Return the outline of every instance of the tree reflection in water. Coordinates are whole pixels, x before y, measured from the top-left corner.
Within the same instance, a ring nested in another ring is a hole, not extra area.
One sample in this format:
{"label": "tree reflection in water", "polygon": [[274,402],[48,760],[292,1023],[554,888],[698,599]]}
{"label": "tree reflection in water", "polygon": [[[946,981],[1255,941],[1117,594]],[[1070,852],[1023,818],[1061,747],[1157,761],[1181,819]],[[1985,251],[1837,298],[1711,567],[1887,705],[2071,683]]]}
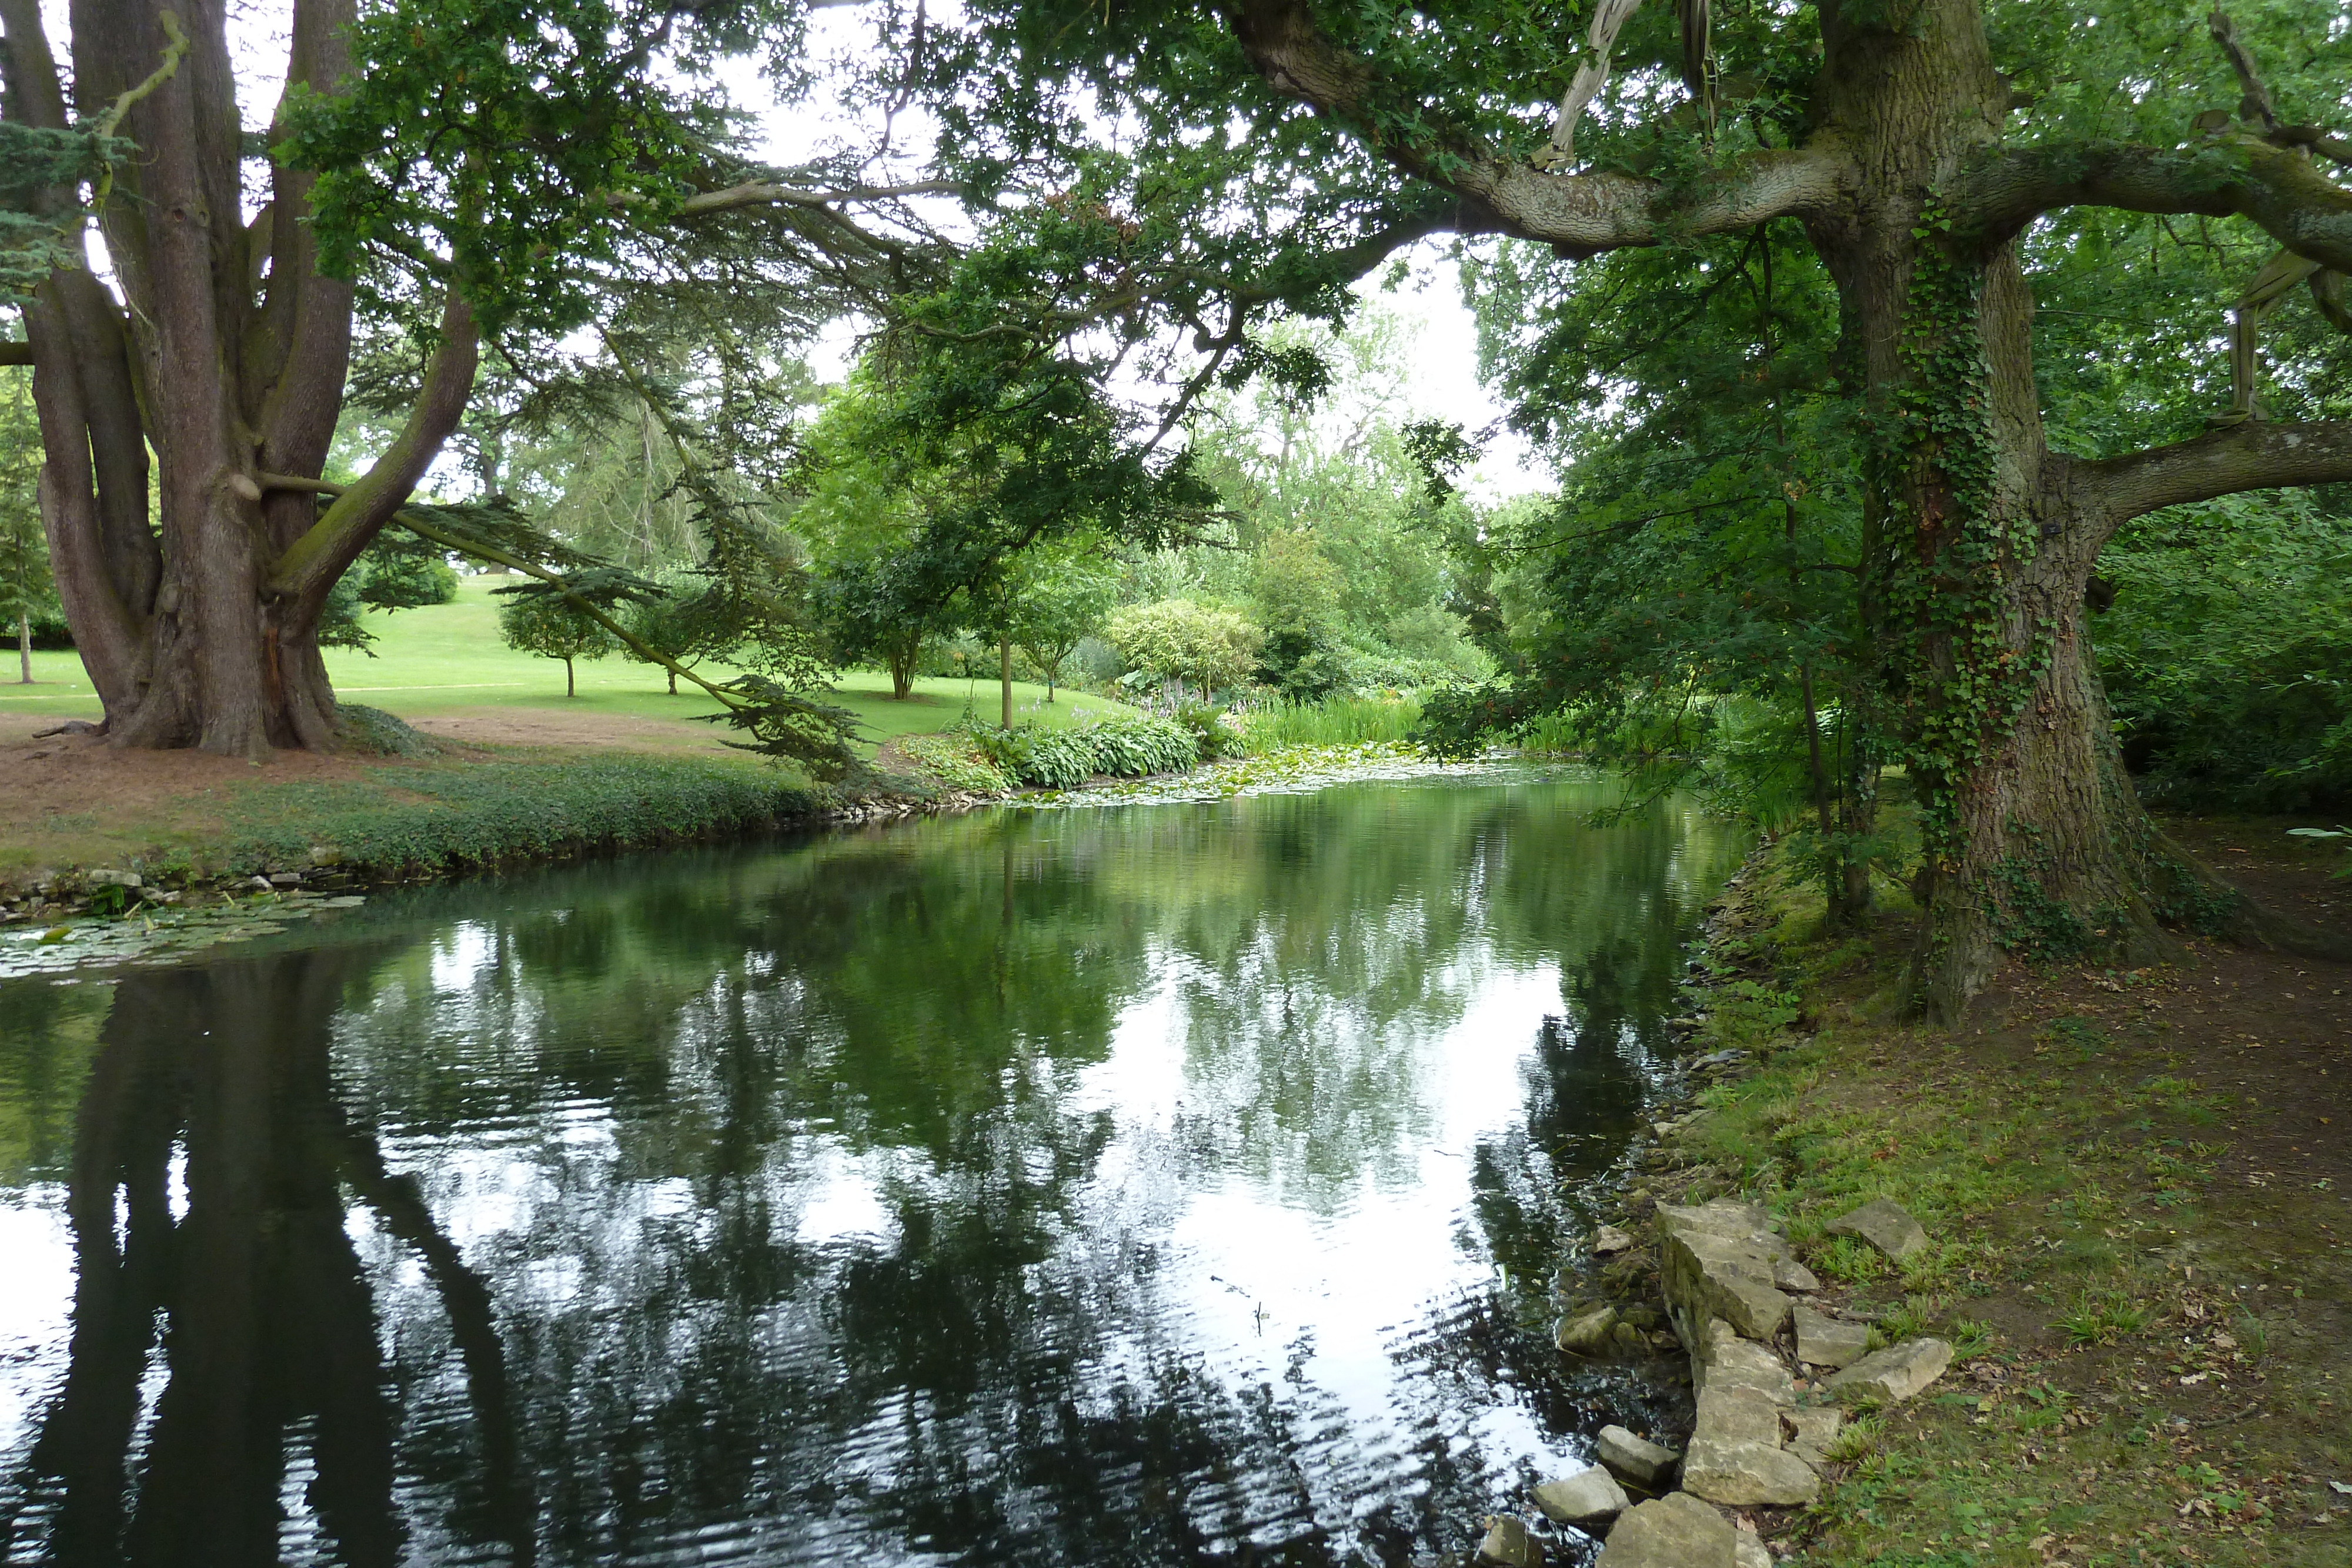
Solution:
{"label": "tree reflection in water", "polygon": [[349,984],[371,967],[366,949],[329,948],[190,969],[138,973],[121,980],[79,1101],[67,1200],[76,1270],[68,1367],[25,1459],[6,1525],[11,1559],[29,1533],[46,1536],[46,1557],[63,1563],[278,1563],[290,1466],[310,1471],[298,1494],[335,1560],[363,1568],[402,1560],[404,1532],[394,1502],[395,1411],[372,1294],[347,1228],[346,1187],[416,1252],[462,1348],[478,1422],[479,1486],[473,1509],[518,1563],[532,1561],[530,1503],[517,1469],[511,1406],[488,1291],[436,1226],[413,1179],[387,1172],[373,1134],[348,1120],[331,1088],[327,1035]]}
{"label": "tree reflection in water", "polygon": [[[269,955],[122,978],[91,1053],[64,1176],[76,1267],[68,1366],[13,1453],[6,1555],[78,1563],[446,1562],[1065,1564],[1390,1563],[1445,1547],[1641,1391],[1562,1367],[1544,1338],[1544,1291],[1579,1179],[1604,1167],[1637,1115],[1690,921],[1737,849],[1673,812],[1606,831],[1582,825],[1598,786],[1381,788],[1200,806],[971,818],[768,849],[667,855],[430,891]],[[51,989],[0,987],[0,1025],[22,1012],[28,1048],[0,1043],[0,1204],[27,1201],[47,1122],[75,1048]]]}

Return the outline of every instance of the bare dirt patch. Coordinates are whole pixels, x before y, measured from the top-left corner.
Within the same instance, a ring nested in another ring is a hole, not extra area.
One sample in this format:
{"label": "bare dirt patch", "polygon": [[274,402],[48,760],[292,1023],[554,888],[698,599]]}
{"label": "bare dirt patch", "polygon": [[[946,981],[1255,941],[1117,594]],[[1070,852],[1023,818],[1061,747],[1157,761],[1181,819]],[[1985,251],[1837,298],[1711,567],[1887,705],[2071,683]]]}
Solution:
{"label": "bare dirt patch", "polygon": [[409,721],[414,728],[436,737],[471,745],[602,748],[637,750],[723,750],[723,727],[687,720],[672,720],[585,711],[575,715],[552,710],[485,706],[417,717]]}
{"label": "bare dirt patch", "polygon": [[0,798],[7,800],[6,832],[0,839],[0,878],[42,867],[102,863],[171,840],[208,836],[223,831],[237,794],[261,782],[348,780],[358,777],[359,764],[348,758],[299,752],[278,752],[268,765],[191,751],[128,751],[108,747],[100,738],[88,734],[32,738],[30,726],[14,723],[0,742]]}

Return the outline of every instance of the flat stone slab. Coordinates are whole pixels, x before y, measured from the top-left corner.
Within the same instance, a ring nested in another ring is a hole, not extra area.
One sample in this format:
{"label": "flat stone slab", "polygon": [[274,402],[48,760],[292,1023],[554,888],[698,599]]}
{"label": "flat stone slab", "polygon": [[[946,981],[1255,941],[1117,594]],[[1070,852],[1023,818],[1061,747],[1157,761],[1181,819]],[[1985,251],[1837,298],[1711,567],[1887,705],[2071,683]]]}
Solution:
{"label": "flat stone slab", "polygon": [[1721,1514],[1703,1501],[1684,1493],[1675,1493],[1635,1506],[1618,1521],[1597,1560],[1594,1568],[1739,1568],[1736,1530]]}
{"label": "flat stone slab", "polygon": [[1773,1260],[1775,1285],[1785,1291],[1801,1292],[1815,1292],[1821,1289],[1821,1281],[1811,1270],[1792,1257],[1783,1255],[1775,1257]]}
{"label": "flat stone slab", "polygon": [[1868,1353],[1868,1325],[1832,1318],[1804,1302],[1795,1304],[1792,1314],[1799,1359],[1808,1364],[1835,1369],[1851,1365]]}
{"label": "flat stone slab", "polygon": [[1763,1394],[1745,1387],[1721,1387],[1711,1385],[1700,1391],[1696,1402],[1696,1416],[1691,1450],[1694,1456],[1702,1441],[1719,1447],[1754,1444],[1777,1448],[1781,1440],[1780,1406]]}
{"label": "flat stone slab", "polygon": [[1700,1391],[1741,1389],[1763,1395],[1774,1404],[1784,1406],[1795,1404],[1795,1391],[1790,1373],[1772,1351],[1749,1340],[1735,1339],[1715,1345],[1713,1360],[1693,1363],[1694,1380]]}
{"label": "flat stone slab", "polygon": [[1738,1568],[1773,1568],[1773,1560],[1769,1551],[1759,1536],[1745,1531],[1737,1531],[1735,1536],[1735,1562]]}
{"label": "flat stone slab", "polygon": [[1663,1228],[1702,1231],[1744,1239],[1756,1240],[1769,1248],[1775,1245],[1785,1251],[1786,1240],[1779,1237],[1768,1209],[1762,1205],[1727,1199],[1717,1199],[1697,1206],[1657,1205],[1656,1215]]}
{"label": "flat stone slab", "polygon": [[1621,1426],[1605,1426],[1597,1436],[1595,1456],[1601,1463],[1619,1476],[1650,1491],[1659,1491],[1679,1464],[1680,1455],[1674,1450],[1638,1437]]}
{"label": "flat stone slab", "polygon": [[1683,1467],[1683,1485],[1687,1493],[1729,1506],[1792,1506],[1813,1500],[1821,1493],[1821,1477],[1809,1463],[1779,1447],[1778,1416],[1775,1411],[1773,1441],[1721,1444],[1693,1439]]}
{"label": "flat stone slab", "polygon": [[1843,1427],[1844,1417],[1840,1410],[1828,1406],[1815,1406],[1783,1412],[1783,1419],[1793,1434],[1787,1444],[1788,1450],[1816,1469],[1827,1462],[1825,1450]]}
{"label": "flat stone slab", "polygon": [[1776,1284],[1775,1254],[1755,1239],[1662,1223],[1661,1275],[1663,1291],[1679,1318],[1699,1327],[1710,1317],[1721,1317],[1744,1337],[1770,1340],[1790,1317],[1790,1300]]}
{"label": "flat stone slab", "polygon": [[1555,1522],[1580,1525],[1615,1518],[1632,1507],[1631,1500],[1610,1470],[1596,1465],[1574,1475],[1542,1484],[1533,1489],[1533,1498],[1543,1513]]}
{"label": "flat stone slab", "polygon": [[1831,1236],[1851,1236],[1863,1240],[1897,1262],[1926,1247],[1928,1239],[1921,1225],[1898,1205],[1883,1197],[1830,1222],[1824,1228]]}
{"label": "flat stone slab", "polygon": [[1905,1342],[1866,1356],[1827,1379],[1822,1386],[1842,1401],[1862,1396],[1874,1396],[1886,1403],[1898,1403],[1911,1397],[1937,1379],[1949,1365],[1954,1348],[1949,1343],[1936,1338],[1920,1338]]}
{"label": "flat stone slab", "polygon": [[1616,1226],[1604,1224],[1596,1230],[1591,1243],[1591,1250],[1596,1255],[1606,1255],[1630,1250],[1634,1244],[1634,1239],[1630,1233]]}

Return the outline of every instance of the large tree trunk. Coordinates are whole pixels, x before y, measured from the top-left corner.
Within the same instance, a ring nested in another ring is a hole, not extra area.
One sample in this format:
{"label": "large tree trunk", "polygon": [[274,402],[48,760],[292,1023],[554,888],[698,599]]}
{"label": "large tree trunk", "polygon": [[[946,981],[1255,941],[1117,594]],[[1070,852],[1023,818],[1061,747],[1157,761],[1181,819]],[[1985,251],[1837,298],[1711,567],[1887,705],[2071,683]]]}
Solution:
{"label": "large tree trunk", "polygon": [[[352,287],[319,273],[307,172],[277,166],[268,204],[248,226],[240,222],[242,137],[223,0],[172,1],[187,43],[175,57],[160,0],[86,0],[73,7],[73,110],[69,113],[37,0],[0,0],[7,66],[0,107],[12,120],[54,129],[94,121],[137,87],[119,129],[139,150],[118,164],[98,219],[121,299],[84,271],[53,273],[25,312],[44,448],[40,498],[58,588],[115,745],[265,758],[272,747],[328,748],[336,739],[336,706],[317,643],[318,622],[335,580],[389,519],[461,414],[475,364],[471,315],[453,297],[425,387],[400,436],[366,477],[324,511],[310,492],[270,483],[271,476],[313,480],[321,469],[341,408],[351,337]],[[346,71],[352,0],[299,0],[291,22],[287,90],[331,91]],[[77,190],[44,193],[45,211],[72,213]],[[158,459],[150,513],[149,449]]]}
{"label": "large tree trunk", "polygon": [[2030,291],[2011,243],[1979,246],[1949,225],[1938,205],[1971,154],[1998,137],[2009,93],[1994,71],[1974,0],[1925,0],[1895,32],[1858,6],[1824,8],[1824,97],[1859,152],[1864,183],[1851,205],[1811,220],[1809,230],[1840,288],[1878,442],[1872,477],[1885,537],[1867,563],[1887,694],[1921,817],[1925,853],[1917,888],[1928,917],[1915,975],[1918,1000],[1932,1018],[1951,1022],[2008,951],[2047,956],[2104,949],[2136,963],[2168,950],[2150,881],[2168,862],[2123,770],[2084,622],[2084,590],[2111,523],[2073,493],[2077,465],[2048,453],[2032,374]]}
{"label": "large tree trunk", "polygon": [[[1908,773],[1923,818],[1927,937],[1918,969],[1922,1001],[1949,1020],[2021,933],[2053,932],[2134,956],[2164,950],[2159,921],[2255,925],[2242,899],[2161,844],[2122,774],[2082,622],[2082,594],[2101,545],[2122,520],[2164,506],[2265,487],[2352,480],[2352,420],[2280,427],[2248,423],[2170,446],[2093,462],[2049,453],[2034,386],[2028,290],[2013,243],[2041,215],[2080,205],[2252,221],[2311,266],[2352,274],[2352,193],[2314,168],[2305,139],[2256,118],[2187,149],[2092,139],[2002,141],[2013,106],[1990,56],[1980,0],[1822,0],[1822,61],[1796,142],[1731,152],[1661,180],[1611,168],[1563,175],[1580,97],[1565,103],[1547,155],[1533,159],[1458,124],[1433,100],[1414,135],[1391,131],[1417,90],[1380,51],[1366,57],[1335,40],[1307,0],[1234,0],[1234,37],[1270,88],[1305,99],[1397,168],[1451,194],[1457,232],[1517,234],[1571,256],[1745,230],[1785,215],[1801,220],[1840,294],[1842,361],[1864,406],[1872,454],[1864,497],[1861,619],[1877,689],[1866,721]],[[1688,80],[1712,76],[1701,54],[1687,55]],[[1685,32],[1685,50],[1704,45],[1704,23]]]}

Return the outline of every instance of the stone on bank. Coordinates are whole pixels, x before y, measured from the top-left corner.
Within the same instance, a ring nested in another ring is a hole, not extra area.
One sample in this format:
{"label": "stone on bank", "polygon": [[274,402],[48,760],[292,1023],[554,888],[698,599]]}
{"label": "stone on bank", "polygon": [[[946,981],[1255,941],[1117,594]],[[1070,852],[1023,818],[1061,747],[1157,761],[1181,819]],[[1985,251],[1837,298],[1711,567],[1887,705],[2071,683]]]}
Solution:
{"label": "stone on bank", "polygon": [[1826,1380],[1822,1386],[1842,1400],[1873,1396],[1887,1404],[1906,1400],[1939,1378],[1950,1363],[1954,1347],[1948,1342],[1934,1338],[1914,1339],[1870,1354]]}
{"label": "stone on bank", "polygon": [[1897,1262],[1926,1247],[1928,1239],[1920,1223],[1893,1201],[1881,1197],[1832,1221],[1825,1227],[1826,1234],[1859,1239]]}
{"label": "stone on bank", "polygon": [[1807,1303],[1798,1303],[1792,1312],[1798,1358],[1810,1365],[1835,1369],[1849,1366],[1867,1354],[1869,1331],[1866,1324],[1832,1318]]}
{"label": "stone on bank", "polygon": [[1622,1426],[1604,1426],[1596,1438],[1596,1457],[1601,1463],[1623,1479],[1652,1492],[1661,1490],[1681,1458],[1675,1451],[1638,1437]]}
{"label": "stone on bank", "polygon": [[1612,1531],[1594,1568],[1740,1568],[1737,1544],[1739,1535],[1731,1523],[1712,1507],[1685,1493],[1675,1493],[1636,1506],[1622,1516]]}
{"label": "stone on bank", "polygon": [[1615,1518],[1632,1506],[1630,1500],[1610,1471],[1597,1465],[1576,1474],[1536,1487],[1532,1495],[1541,1512],[1556,1522],[1581,1526]]}

